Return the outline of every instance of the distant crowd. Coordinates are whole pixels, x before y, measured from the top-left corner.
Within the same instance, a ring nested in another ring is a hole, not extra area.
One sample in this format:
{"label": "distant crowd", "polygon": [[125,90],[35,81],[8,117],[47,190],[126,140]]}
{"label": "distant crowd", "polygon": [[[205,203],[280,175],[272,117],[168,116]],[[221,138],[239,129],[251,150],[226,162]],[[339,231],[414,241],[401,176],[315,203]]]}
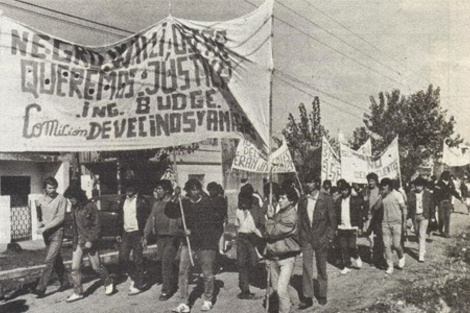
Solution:
{"label": "distant crowd", "polygon": [[[327,265],[328,254],[336,256],[343,276],[363,266],[356,239],[361,235],[369,240],[369,252],[364,257],[388,275],[394,273],[394,251],[397,255],[397,268],[403,269],[405,265],[404,243],[408,234],[413,231],[418,239],[418,262],[425,262],[426,248],[436,231],[443,237],[449,237],[454,198],[468,205],[469,193],[467,175],[459,185],[459,193],[449,172],[444,171],[439,179],[416,177],[405,190],[397,181],[386,178],[379,180],[375,172],[367,175],[368,185],[351,184],[341,178],[334,187],[329,180],[321,181],[317,175],[310,173],[304,176],[303,188],[291,182],[265,184],[262,196],[256,192],[251,184],[243,184],[238,195],[238,206],[236,210],[236,256],[239,275],[240,300],[260,299],[250,291],[250,276],[264,262],[268,279],[264,305],[269,305],[271,299],[276,299],[279,312],[286,313],[292,311],[292,303],[288,291],[296,260],[302,259],[302,290],[298,310],[310,308],[316,300],[321,305],[326,305],[328,284]],[[118,217],[119,267],[118,278],[128,278],[128,295],[136,295],[148,289],[143,253],[151,239],[156,238],[158,259],[162,280],[160,301],[169,300],[177,291],[180,302],[173,312],[190,312],[194,303],[189,302],[189,285],[191,269],[197,263],[202,270],[203,296],[202,311],[212,310],[214,303],[214,283],[222,255],[227,251],[223,233],[227,223],[227,202],[222,186],[214,182],[206,186],[207,194],[199,180],[189,179],[184,186],[185,195],[167,179],[155,183],[153,194],[156,201],[152,203],[138,191],[136,182],[129,182],[119,204]],[[61,284],[59,292],[73,287],[73,292],[65,301],[71,302],[83,299],[82,270],[83,257],[87,254],[92,268],[100,275],[106,296],[115,293],[115,279],[100,261],[99,246],[101,223],[96,204],[89,200],[78,184],[73,184],[61,195],[57,193],[58,182],[52,176],[44,181],[44,196],[38,203],[42,218],[38,233],[43,235],[47,250],[44,269],[34,292],[39,299],[47,296],[46,290],[53,271],[57,273]],[[61,257],[61,249],[64,233],[64,221],[68,201],[72,207],[73,229],[73,252],[71,274],[67,273]],[[314,277],[319,284],[314,293]]]}

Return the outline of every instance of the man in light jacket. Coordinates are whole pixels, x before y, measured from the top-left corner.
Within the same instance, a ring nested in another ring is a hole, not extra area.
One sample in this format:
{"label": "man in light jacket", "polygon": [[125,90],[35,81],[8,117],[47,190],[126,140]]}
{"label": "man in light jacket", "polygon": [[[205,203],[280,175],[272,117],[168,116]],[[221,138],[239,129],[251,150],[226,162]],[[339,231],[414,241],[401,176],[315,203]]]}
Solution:
{"label": "man in light jacket", "polygon": [[292,303],[291,303],[288,291],[291,278],[295,263],[295,258],[301,251],[298,235],[298,216],[295,207],[298,200],[298,196],[296,190],[292,187],[288,188],[280,192],[279,201],[279,211],[274,214],[274,208],[270,207],[267,213],[268,219],[266,223],[267,254],[269,265],[269,275],[271,275],[271,279],[273,290],[277,293],[279,301],[279,313],[287,313],[291,312]]}

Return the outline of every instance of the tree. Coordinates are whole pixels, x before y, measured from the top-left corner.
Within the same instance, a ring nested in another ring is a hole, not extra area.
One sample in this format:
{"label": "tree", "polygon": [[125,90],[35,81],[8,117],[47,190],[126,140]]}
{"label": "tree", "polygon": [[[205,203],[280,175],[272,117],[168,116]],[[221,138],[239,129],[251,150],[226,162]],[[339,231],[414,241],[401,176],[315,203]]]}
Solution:
{"label": "tree", "polygon": [[321,171],[321,152],[322,136],[326,136],[334,148],[339,151],[337,139],[331,139],[329,133],[321,123],[320,99],[316,96],[312,103],[312,110],[309,114],[303,102],[299,106],[299,120],[295,119],[292,113],[289,114],[287,124],[283,131],[283,134],[286,140],[293,159],[299,174],[301,178],[311,170],[320,175]]}
{"label": "tree", "polygon": [[373,139],[373,153],[377,154],[384,150],[398,134],[399,144],[401,169],[402,177],[408,181],[420,165],[429,158],[440,159],[442,152],[444,139],[451,146],[456,146],[463,141],[458,134],[454,137],[454,129],[455,121],[453,116],[447,117],[447,113],[440,105],[440,88],[434,88],[431,84],[426,91],[422,90],[408,96],[402,95],[399,90],[394,90],[390,93],[379,93],[377,100],[371,95],[370,113],[364,114],[364,122],[365,126],[357,128],[354,132],[351,143],[353,148],[357,148],[365,142],[370,135]]}

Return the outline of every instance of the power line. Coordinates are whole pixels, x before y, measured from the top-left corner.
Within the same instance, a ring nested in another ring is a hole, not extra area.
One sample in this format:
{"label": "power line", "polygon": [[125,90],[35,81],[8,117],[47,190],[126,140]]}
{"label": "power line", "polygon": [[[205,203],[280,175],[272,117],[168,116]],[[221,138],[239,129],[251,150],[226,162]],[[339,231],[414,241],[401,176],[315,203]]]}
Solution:
{"label": "power line", "polygon": [[[299,91],[302,93],[303,93],[313,98],[317,97],[310,93],[303,90],[289,82],[289,81],[281,76],[275,76],[278,78],[282,80],[282,82]],[[322,99],[321,102],[325,103],[346,114],[359,119],[362,121],[363,119],[363,117],[361,117],[345,110],[342,108],[336,105],[326,101]]]}
{"label": "power line", "polygon": [[116,37],[123,38],[124,36],[120,34],[90,26],[85,25],[61,18],[48,15],[25,8],[20,7],[10,4],[2,2],[0,2],[0,4],[11,8],[29,13],[44,17],[53,20],[60,21],[65,23],[94,31],[98,31],[103,33],[107,33]]}
{"label": "power line", "polygon": [[343,24],[328,14],[327,14],[312,3],[306,0],[301,0],[303,1],[328,18],[336,23],[344,29],[367,44],[383,54],[389,58],[397,64],[408,70],[428,83],[429,79],[423,76],[419,73],[403,64],[388,53],[371,43],[362,36],[354,32],[348,27]]}
{"label": "power line", "polygon": [[[302,30],[290,23],[281,19],[278,17],[274,16],[274,18],[294,29],[308,37],[313,40],[323,45],[357,64],[358,64],[372,72],[373,72],[390,80],[405,87],[409,87],[408,86],[397,80],[376,70],[373,68],[359,61],[337,49],[326,43],[318,39],[306,32]],[[246,2],[250,4],[255,7],[257,7],[256,5],[248,0],[243,0]]]}
{"label": "power line", "polygon": [[21,0],[13,0],[20,3],[38,8],[47,11],[57,14],[60,14],[65,16],[70,17],[83,21],[96,24],[105,27],[123,32],[130,34],[133,34],[134,32],[114,26],[106,24],[105,24],[91,20],[85,18],[60,11],[39,5],[31,3]]}
{"label": "power line", "polygon": [[311,89],[315,91],[323,94],[331,98],[341,102],[345,104],[361,110],[362,111],[366,110],[365,109],[365,108],[350,102],[342,99],[332,94],[322,90],[307,83],[291,75],[276,69],[274,70],[275,74],[279,74],[307,88]]}
{"label": "power line", "polygon": [[376,58],[356,47],[341,38],[330,31],[319,25],[310,19],[307,18],[291,8],[279,1],[275,1],[280,5],[288,10],[306,21],[312,25],[324,31],[344,44],[358,52],[366,56],[372,60],[376,62],[382,66],[396,73],[401,76],[403,76],[403,74],[398,71],[390,66],[382,62]]}

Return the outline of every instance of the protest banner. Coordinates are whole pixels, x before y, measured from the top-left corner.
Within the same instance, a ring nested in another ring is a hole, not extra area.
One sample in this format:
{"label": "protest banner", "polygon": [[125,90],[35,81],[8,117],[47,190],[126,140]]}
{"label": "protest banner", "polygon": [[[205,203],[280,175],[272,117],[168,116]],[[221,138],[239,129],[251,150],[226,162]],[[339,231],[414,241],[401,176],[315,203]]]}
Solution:
{"label": "protest banner", "polygon": [[452,147],[452,148],[447,145],[444,140],[443,147],[443,152],[442,163],[443,163],[449,166],[465,166],[470,164],[470,147],[462,144],[458,147]]}
{"label": "protest banner", "polygon": [[0,92],[1,116],[0,150],[4,152],[37,151],[81,151],[142,149],[181,145],[216,137],[245,138],[261,149],[266,149],[269,139],[269,102],[272,62],[272,11],[273,1],[269,0],[254,11],[240,18],[222,22],[200,22],[169,17],[151,27],[114,44],[100,47],[83,46],[63,40],[18,23],[4,16],[0,16],[0,76],[4,78]]}
{"label": "protest banner", "polygon": [[382,154],[381,156],[373,157],[369,155],[365,155],[353,150],[346,145],[340,143],[341,149],[341,168],[342,178],[351,183],[361,183],[366,184],[367,180],[366,178],[367,174],[373,172],[377,174],[379,178],[379,180],[385,177],[396,179],[400,177],[399,153],[398,150],[398,138],[397,136]]}
{"label": "protest banner", "polygon": [[[238,145],[235,157],[232,164],[232,170],[234,169],[252,172],[263,173],[267,173],[269,172],[267,155],[259,150],[251,143],[246,140],[241,140]],[[272,173],[283,173],[296,172],[295,167],[288,148],[286,141],[284,140],[281,147],[271,154]]]}
{"label": "protest banner", "polygon": [[321,180],[323,181],[327,179],[333,182],[333,184],[342,177],[341,168],[341,163],[340,159],[334,151],[327,139],[323,135],[322,139],[322,143],[321,172]]}
{"label": "protest banner", "polygon": [[371,139],[369,138],[362,146],[357,149],[357,152],[361,153],[359,154],[367,155],[371,156],[372,154],[372,148]]}

